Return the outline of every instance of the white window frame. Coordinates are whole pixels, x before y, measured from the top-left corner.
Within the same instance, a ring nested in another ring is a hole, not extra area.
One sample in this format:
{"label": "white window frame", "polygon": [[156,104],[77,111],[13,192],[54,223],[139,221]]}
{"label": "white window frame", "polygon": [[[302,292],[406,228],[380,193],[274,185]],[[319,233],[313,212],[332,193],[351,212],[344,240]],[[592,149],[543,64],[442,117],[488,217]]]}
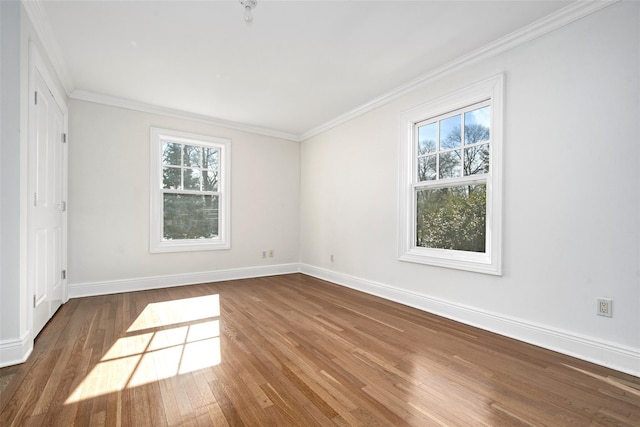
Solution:
{"label": "white window frame", "polygon": [[[149,249],[151,253],[179,252],[230,249],[230,190],[231,140],[222,138],[200,135],[178,131],[152,127],[150,131],[150,230]],[[220,149],[219,180],[218,192],[219,220],[218,236],[210,239],[196,239],[168,240],[163,238],[163,207],[163,171],[162,144],[166,140],[191,145],[196,145]]]}
{"label": "white window frame", "polygon": [[[502,181],[503,97],[503,75],[498,75],[461,90],[414,107],[401,113],[399,201],[399,260],[404,261],[496,275],[502,275]],[[417,161],[416,124],[488,100],[491,105],[491,124],[490,157],[489,172],[480,176],[468,176],[441,180],[441,186],[465,185],[471,183],[486,183],[486,249],[484,253],[421,247],[416,247],[416,190],[425,184],[417,182]]]}

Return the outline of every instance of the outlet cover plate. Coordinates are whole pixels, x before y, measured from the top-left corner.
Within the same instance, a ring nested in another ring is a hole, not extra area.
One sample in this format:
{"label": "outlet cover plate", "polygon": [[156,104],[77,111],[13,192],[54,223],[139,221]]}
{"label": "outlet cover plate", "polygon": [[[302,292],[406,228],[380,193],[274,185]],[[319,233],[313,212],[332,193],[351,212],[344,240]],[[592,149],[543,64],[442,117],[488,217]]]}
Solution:
{"label": "outlet cover plate", "polygon": [[597,301],[597,314],[601,316],[610,317],[612,317],[612,299],[606,298],[598,298]]}

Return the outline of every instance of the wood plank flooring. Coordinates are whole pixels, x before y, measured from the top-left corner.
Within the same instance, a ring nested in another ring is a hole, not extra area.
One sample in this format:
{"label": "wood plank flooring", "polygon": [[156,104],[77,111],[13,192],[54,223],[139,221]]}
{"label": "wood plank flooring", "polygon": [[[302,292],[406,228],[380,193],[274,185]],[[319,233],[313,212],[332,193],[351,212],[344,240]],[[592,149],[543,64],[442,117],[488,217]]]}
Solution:
{"label": "wood plank flooring", "polygon": [[0,369],[0,384],[6,383],[0,397],[0,426],[167,426],[520,426],[640,426],[640,379],[448,320],[300,274],[295,274],[69,300],[58,312],[36,340],[34,351],[26,364]]}

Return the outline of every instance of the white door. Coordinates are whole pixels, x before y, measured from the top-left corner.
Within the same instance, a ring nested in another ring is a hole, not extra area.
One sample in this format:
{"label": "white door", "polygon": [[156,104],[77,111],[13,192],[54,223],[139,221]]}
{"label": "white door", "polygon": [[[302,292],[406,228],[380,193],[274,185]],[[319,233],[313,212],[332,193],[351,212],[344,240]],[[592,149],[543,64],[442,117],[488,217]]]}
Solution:
{"label": "white door", "polygon": [[33,297],[33,336],[35,337],[62,304],[64,279],[66,274],[63,270],[64,231],[64,217],[66,206],[63,197],[63,181],[65,164],[64,151],[64,115],[57,104],[37,66],[35,65],[33,79],[30,120],[29,165],[29,183],[30,209],[28,230],[28,269]]}

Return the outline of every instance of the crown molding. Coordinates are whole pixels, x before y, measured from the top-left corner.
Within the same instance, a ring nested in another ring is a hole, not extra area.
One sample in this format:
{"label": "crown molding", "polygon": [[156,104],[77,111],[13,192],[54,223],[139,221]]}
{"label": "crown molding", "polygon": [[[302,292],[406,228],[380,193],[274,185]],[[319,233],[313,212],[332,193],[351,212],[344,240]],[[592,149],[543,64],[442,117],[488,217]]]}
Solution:
{"label": "crown molding", "polygon": [[135,101],[82,90],[75,90],[73,82],[50,25],[43,6],[43,0],[20,0],[23,5],[47,56],[50,60],[68,98],[86,101],[138,111],[159,114],[179,118],[192,120],[232,129],[299,142],[300,136],[285,132],[236,122],[219,119],[213,117],[175,109],[167,108]]}
{"label": "crown molding", "polygon": [[560,10],[482,47],[468,54],[464,55],[396,88],[377,97],[321,125],[307,131],[299,136],[299,140],[303,141],[376,109],[406,94],[462,68],[483,60],[496,56],[554,31],[620,1],[621,0],[577,0]]}
{"label": "crown molding", "polygon": [[212,125],[231,129],[241,131],[298,142],[301,141],[298,135],[262,127],[254,126],[237,122],[219,119],[209,116],[140,102],[123,98],[111,96],[83,90],[75,90],[68,96],[72,99],[84,101],[116,107],[137,111],[196,121]]}
{"label": "crown molding", "polygon": [[408,93],[460,69],[478,62],[498,55],[545,35],[618,2],[621,0],[577,0],[552,14],[484,46],[432,70],[423,75],[404,84],[301,134],[294,134],[272,129],[219,119],[209,116],[189,112],[81,90],[74,90],[73,83],[42,6],[42,0],[21,0],[66,92],[70,98],[134,110],[198,121],[232,129],[299,142],[306,140],[385,105]]}
{"label": "crown molding", "polygon": [[22,0],[21,2],[31,22],[36,34],[44,48],[44,53],[50,60],[67,96],[73,92],[74,88],[73,82],[60,49],[58,45],[43,7],[42,0]]}

